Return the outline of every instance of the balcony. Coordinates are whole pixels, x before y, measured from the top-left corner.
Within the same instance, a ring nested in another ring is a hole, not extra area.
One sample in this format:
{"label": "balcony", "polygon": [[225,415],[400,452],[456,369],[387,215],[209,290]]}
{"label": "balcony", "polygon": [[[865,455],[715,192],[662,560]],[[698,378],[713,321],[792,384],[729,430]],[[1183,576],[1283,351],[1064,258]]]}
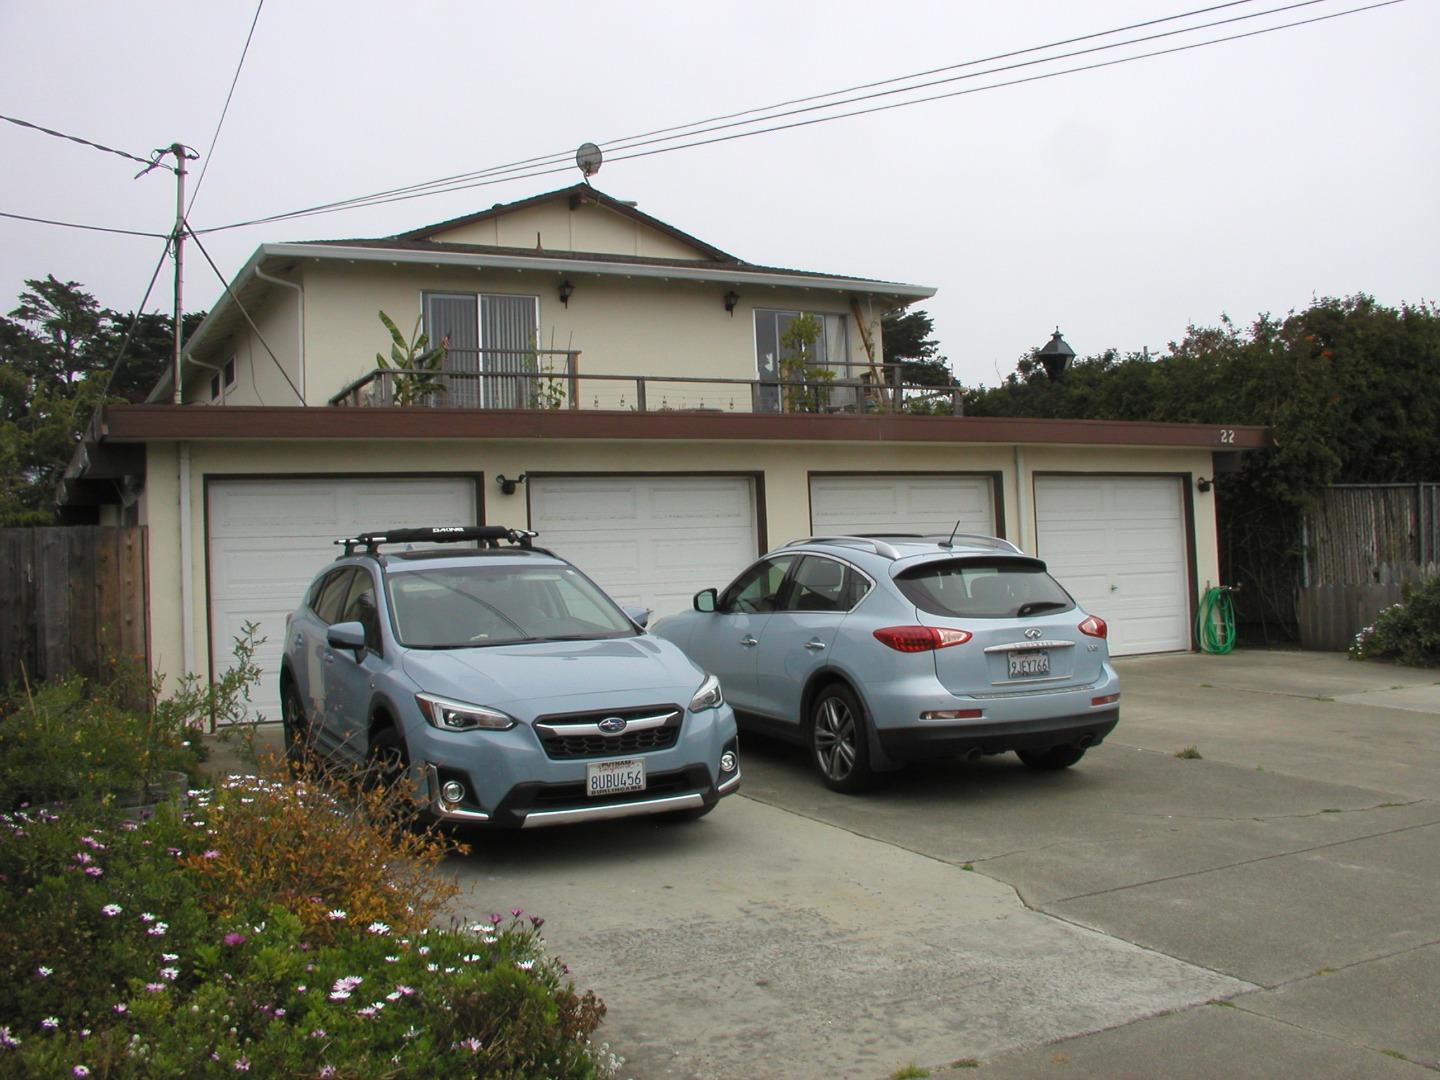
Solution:
{"label": "balcony", "polygon": [[807,370],[808,377],[754,380],[650,375],[586,374],[580,371],[579,350],[450,350],[443,370],[377,369],[352,382],[328,400],[331,406],[358,407],[406,406],[436,408],[627,411],[642,412],[678,411],[835,414],[902,413],[963,416],[962,388],[904,383],[901,364],[832,364]]}

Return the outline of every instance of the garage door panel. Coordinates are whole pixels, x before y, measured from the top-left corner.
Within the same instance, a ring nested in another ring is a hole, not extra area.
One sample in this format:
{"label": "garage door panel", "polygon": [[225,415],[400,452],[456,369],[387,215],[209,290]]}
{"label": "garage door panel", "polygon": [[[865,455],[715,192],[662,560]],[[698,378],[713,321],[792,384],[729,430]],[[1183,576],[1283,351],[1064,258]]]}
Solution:
{"label": "garage door panel", "polygon": [[742,476],[634,476],[624,477],[538,477],[531,480],[531,526],[540,534],[539,543],[576,563],[620,604],[649,607],[657,617],[689,608],[693,594],[702,588],[726,583],[755,558],[758,548],[752,479]]}
{"label": "garage door panel", "polygon": [[284,641],[285,617],[297,607],[310,581],[338,552],[332,541],[366,531],[415,526],[475,524],[475,484],[470,478],[402,478],[370,477],[325,479],[211,480],[207,489],[208,577],[211,651],[218,671],[231,666],[234,640],[247,621],[258,623],[258,635],[266,639],[255,654],[263,674],[253,691],[252,710],[270,720],[279,719],[278,674]]}
{"label": "garage door panel", "polygon": [[811,524],[816,535],[867,533],[950,533],[958,524],[960,532],[994,535],[993,490],[989,477],[915,474],[879,475],[815,475],[810,478]]}
{"label": "garage door panel", "polygon": [[1186,539],[1180,481],[1172,477],[1077,477],[1049,476],[1035,478],[1037,549],[1052,573],[1083,607],[1109,622],[1111,652],[1116,655],[1189,649],[1190,644]]}

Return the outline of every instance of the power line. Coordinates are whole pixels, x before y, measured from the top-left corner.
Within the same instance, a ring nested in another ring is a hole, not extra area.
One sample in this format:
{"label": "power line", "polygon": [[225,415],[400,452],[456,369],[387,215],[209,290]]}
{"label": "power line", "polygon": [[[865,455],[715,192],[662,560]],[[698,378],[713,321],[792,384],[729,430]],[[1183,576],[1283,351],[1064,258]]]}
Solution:
{"label": "power line", "polygon": [[[1245,39],[1361,13],[1397,4],[1404,0],[1381,0],[1375,3],[1212,39],[1010,80],[837,113],[684,142],[676,142],[672,139],[652,140],[674,144],[610,157],[612,161],[628,160],[839,120],[1054,78]],[[468,177],[491,175],[508,167],[464,175],[466,182],[436,181],[383,193],[205,229],[198,232],[210,233],[370,206],[380,205],[565,172],[573,166],[556,164],[552,167],[539,168],[471,182]],[[962,78],[973,78],[1117,47],[1236,21],[1232,19],[1219,22],[1084,50],[1073,53],[967,75]],[[1324,0],[1301,0],[1293,4],[1242,17],[1251,18],[1312,5]],[[721,125],[708,131],[753,124],[813,110],[801,109],[764,117],[739,125]],[[905,92],[956,81],[952,78],[906,88]],[[833,108],[850,102],[838,100],[823,108]],[[884,95],[866,95],[849,101],[865,100]],[[621,149],[633,149],[646,144],[634,143]]]}
{"label": "power line", "polygon": [[[934,74],[974,66],[1183,19],[1249,3],[1257,0],[1230,0],[1224,3],[1013,51],[819,94],[798,98],[633,135],[610,139],[599,144],[604,148],[621,144],[638,145],[637,141],[760,113],[773,113],[780,109],[924,77]],[[363,205],[392,196],[434,188],[440,193],[457,189],[450,186],[465,181],[543,166],[547,168],[547,173],[527,172],[526,177],[568,170],[573,150],[565,150],[460,174],[324,204],[262,220],[273,221],[327,209],[341,209]],[[831,102],[832,107],[845,102]],[[563,164],[561,169],[548,169]]]}
{"label": "power line", "polygon": [[147,170],[157,164],[154,160],[140,157],[130,153],[100,144],[78,136],[68,134],[33,123],[6,115],[0,114],[0,118],[15,125],[38,131],[51,136],[70,141],[128,159],[147,166]]}
{"label": "power line", "polygon": [[[140,304],[134,310],[131,321],[114,362],[108,372],[101,394],[102,400],[109,395],[109,390],[120,367],[126,357],[128,349],[160,273],[170,252],[170,239],[167,240]],[[70,426],[74,421],[74,408],[72,407]]]}
{"label": "power line", "polygon": [[167,238],[169,234],[98,226],[43,218],[9,212],[0,211],[0,217],[70,228],[116,234],[157,238]]}
{"label": "power line", "polygon": [[242,70],[244,65],[260,14],[265,0],[258,0],[254,16],[223,107],[188,205],[186,209],[187,213],[192,209],[208,169],[208,165],[212,157]]}

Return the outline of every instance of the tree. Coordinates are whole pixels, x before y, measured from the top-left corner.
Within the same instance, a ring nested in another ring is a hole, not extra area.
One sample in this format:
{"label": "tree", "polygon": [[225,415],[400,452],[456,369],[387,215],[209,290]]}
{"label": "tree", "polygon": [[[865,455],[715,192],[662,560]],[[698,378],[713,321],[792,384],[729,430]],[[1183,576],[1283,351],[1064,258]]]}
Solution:
{"label": "tree", "polygon": [[899,365],[899,382],[915,385],[948,387],[956,385],[948,360],[939,350],[939,344],[932,336],[934,332],[933,317],[921,309],[886,315],[881,320],[883,357],[887,372],[895,370],[887,365]]}
{"label": "tree", "polygon": [[[96,407],[105,401],[141,400],[171,361],[173,319],[157,314],[130,315],[103,308],[78,283],[49,276],[27,280],[16,308],[0,321],[0,475],[0,525],[47,524],[54,520],[54,490]],[[186,315],[185,326],[192,331],[204,314]],[[124,345],[123,363],[116,367]]]}

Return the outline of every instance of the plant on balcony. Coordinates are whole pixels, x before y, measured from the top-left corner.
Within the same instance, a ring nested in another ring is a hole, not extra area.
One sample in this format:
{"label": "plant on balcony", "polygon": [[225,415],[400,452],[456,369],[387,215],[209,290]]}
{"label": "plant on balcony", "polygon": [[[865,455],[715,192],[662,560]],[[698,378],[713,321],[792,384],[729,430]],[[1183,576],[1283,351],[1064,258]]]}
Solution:
{"label": "plant on balcony", "polygon": [[394,321],[381,309],[377,315],[390,334],[392,341],[389,359],[377,351],[376,358],[378,368],[391,373],[394,404],[405,406],[417,404],[444,393],[446,388],[440,375],[448,348],[448,339],[444,339],[435,347],[430,346],[428,336],[421,329],[423,316],[417,318],[414,330],[408,342]]}
{"label": "plant on balcony", "polygon": [[817,345],[821,332],[821,323],[812,315],[807,313],[793,320],[779,337],[781,356],[779,370],[783,391],[783,412],[817,412],[828,400],[828,384],[834,377],[833,371],[816,363]]}

